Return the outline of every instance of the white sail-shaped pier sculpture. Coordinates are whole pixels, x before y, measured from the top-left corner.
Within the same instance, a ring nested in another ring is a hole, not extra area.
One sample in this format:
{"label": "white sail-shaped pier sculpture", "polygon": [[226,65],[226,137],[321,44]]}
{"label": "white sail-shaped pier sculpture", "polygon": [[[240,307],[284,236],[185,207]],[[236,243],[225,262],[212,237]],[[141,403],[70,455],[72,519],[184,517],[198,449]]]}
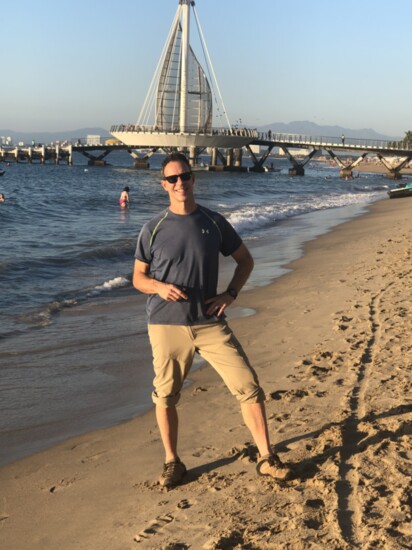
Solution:
{"label": "white sail-shaped pier sculpture", "polygon": [[[123,124],[114,126],[109,130],[115,138],[134,148],[155,147],[167,150],[171,148],[195,148],[199,151],[207,147],[216,148],[240,148],[252,142],[257,136],[255,130],[232,128],[226,112],[195,9],[195,2],[190,0],[180,0],[163,52],[136,124]],[[206,57],[206,64],[213,77],[214,87],[200,64],[190,44],[190,20],[191,10],[195,17],[203,50]],[[212,125],[214,102],[218,112],[216,116],[223,118],[218,126]]]}
{"label": "white sail-shaped pier sculpture", "polygon": [[187,63],[181,54],[184,50],[183,46],[185,39],[181,26],[177,25],[168,46],[160,77],[157,92],[155,127],[159,128],[164,131],[181,132],[191,131],[209,133],[212,128],[212,91],[207,78],[190,45],[187,54]]}

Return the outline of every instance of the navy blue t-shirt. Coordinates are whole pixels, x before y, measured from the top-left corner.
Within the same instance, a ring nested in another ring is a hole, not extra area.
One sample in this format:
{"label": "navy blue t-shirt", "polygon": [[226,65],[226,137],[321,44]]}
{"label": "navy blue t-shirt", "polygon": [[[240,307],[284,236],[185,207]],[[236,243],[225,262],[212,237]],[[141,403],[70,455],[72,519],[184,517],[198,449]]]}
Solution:
{"label": "navy blue t-shirt", "polygon": [[228,256],[234,253],[243,242],[230,223],[220,214],[198,205],[193,213],[186,215],[178,215],[166,209],[143,226],[139,235],[135,254],[135,258],[149,265],[149,275],[156,280],[173,284],[181,288],[188,297],[188,300],[173,302],[164,300],[157,294],[150,294],[147,301],[148,324],[194,325],[215,322],[219,319],[215,315],[209,316],[205,313],[206,309],[205,300],[216,296],[217,292],[219,261],[219,253]]}

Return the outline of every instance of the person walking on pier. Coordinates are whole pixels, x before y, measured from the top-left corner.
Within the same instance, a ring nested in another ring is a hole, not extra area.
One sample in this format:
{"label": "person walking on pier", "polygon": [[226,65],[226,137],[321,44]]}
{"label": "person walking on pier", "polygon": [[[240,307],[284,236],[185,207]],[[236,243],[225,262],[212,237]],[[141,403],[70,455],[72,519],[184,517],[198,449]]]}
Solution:
{"label": "person walking on pier", "polygon": [[[196,203],[194,196],[195,177],[185,156],[180,153],[172,153],[163,161],[161,186],[169,196],[170,205],[142,227],[137,242],[133,278],[133,286],[147,295],[148,330],[152,351],[155,376],[152,397],[156,407],[156,416],[165,453],[165,463],[159,482],[162,487],[171,487],[179,484],[186,473],[186,468],[178,455],[178,415],[176,406],[179,401],[183,384],[190,370],[196,352],[213,366],[240,404],[244,420],[254,439],[260,455],[257,467],[257,474],[279,480],[289,478],[290,471],[273,451],[270,444],[264,404],[265,397],[255,372],[242,348],[225,320],[225,311],[234,301],[247,280],[253,268],[253,260],[247,248],[235,230],[223,216]],[[234,273],[226,291],[217,294],[219,253],[233,258],[236,265]]]}
{"label": "person walking on pier", "polygon": [[345,143],[345,137],[343,133],[341,137],[342,143],[343,146]]}

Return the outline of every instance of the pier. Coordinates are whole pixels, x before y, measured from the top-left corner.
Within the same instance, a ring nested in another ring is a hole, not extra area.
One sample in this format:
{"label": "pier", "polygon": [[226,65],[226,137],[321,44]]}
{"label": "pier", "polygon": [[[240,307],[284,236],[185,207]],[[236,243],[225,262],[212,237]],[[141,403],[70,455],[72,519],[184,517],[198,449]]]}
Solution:
{"label": "pier", "polygon": [[[311,136],[267,132],[263,133],[251,128],[223,129],[214,129],[209,134],[197,131],[183,133],[179,131],[161,132],[150,127],[145,128],[128,125],[123,128],[128,135],[128,139],[133,136],[134,146],[113,139],[113,135],[121,137],[122,127],[111,127],[112,136],[103,139],[101,144],[88,144],[86,138],[80,138],[62,144],[0,147],[0,162],[20,162],[48,164],[73,164],[73,153],[78,153],[86,157],[90,166],[105,166],[107,156],[114,151],[124,150],[131,155],[134,168],[150,168],[150,156],[156,153],[167,153],[174,149],[187,151],[192,165],[196,165],[200,154],[210,153],[210,162],[207,167],[211,171],[265,171],[265,163],[274,148],[281,148],[291,165],[288,174],[304,176],[305,165],[318,155],[328,154],[340,169],[341,178],[352,177],[355,167],[369,155],[375,155],[382,164],[389,179],[400,179],[402,169],[412,162],[412,147],[404,147],[401,143],[379,140],[366,140],[347,138],[343,142],[341,137]],[[243,164],[243,156],[245,151],[249,152],[253,166],[247,169]],[[258,146],[263,152],[259,154],[254,152],[253,146]],[[306,156],[296,155],[297,151],[307,150]],[[347,153],[353,157],[348,161],[343,153]]]}

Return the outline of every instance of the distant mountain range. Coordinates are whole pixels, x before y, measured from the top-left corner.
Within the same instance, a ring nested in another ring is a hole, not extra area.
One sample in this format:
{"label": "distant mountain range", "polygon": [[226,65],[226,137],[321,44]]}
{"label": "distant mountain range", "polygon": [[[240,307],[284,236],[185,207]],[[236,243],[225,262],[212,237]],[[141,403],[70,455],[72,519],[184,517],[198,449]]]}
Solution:
{"label": "distant mountain range", "polygon": [[[259,127],[259,131],[265,132],[270,130],[275,133],[281,133],[300,134],[308,136],[340,137],[342,134],[349,138],[384,140],[399,140],[405,136],[389,136],[379,133],[372,129],[352,129],[339,126],[323,126],[307,121],[293,121],[295,122],[285,123],[276,122]],[[11,137],[14,144],[22,141],[29,144],[33,140],[37,143],[48,143],[58,141],[70,140],[78,138],[84,138],[88,135],[98,135],[104,137],[110,136],[109,130],[99,127],[91,127],[67,131],[53,132],[21,132],[8,129],[0,129],[0,136]]]}

